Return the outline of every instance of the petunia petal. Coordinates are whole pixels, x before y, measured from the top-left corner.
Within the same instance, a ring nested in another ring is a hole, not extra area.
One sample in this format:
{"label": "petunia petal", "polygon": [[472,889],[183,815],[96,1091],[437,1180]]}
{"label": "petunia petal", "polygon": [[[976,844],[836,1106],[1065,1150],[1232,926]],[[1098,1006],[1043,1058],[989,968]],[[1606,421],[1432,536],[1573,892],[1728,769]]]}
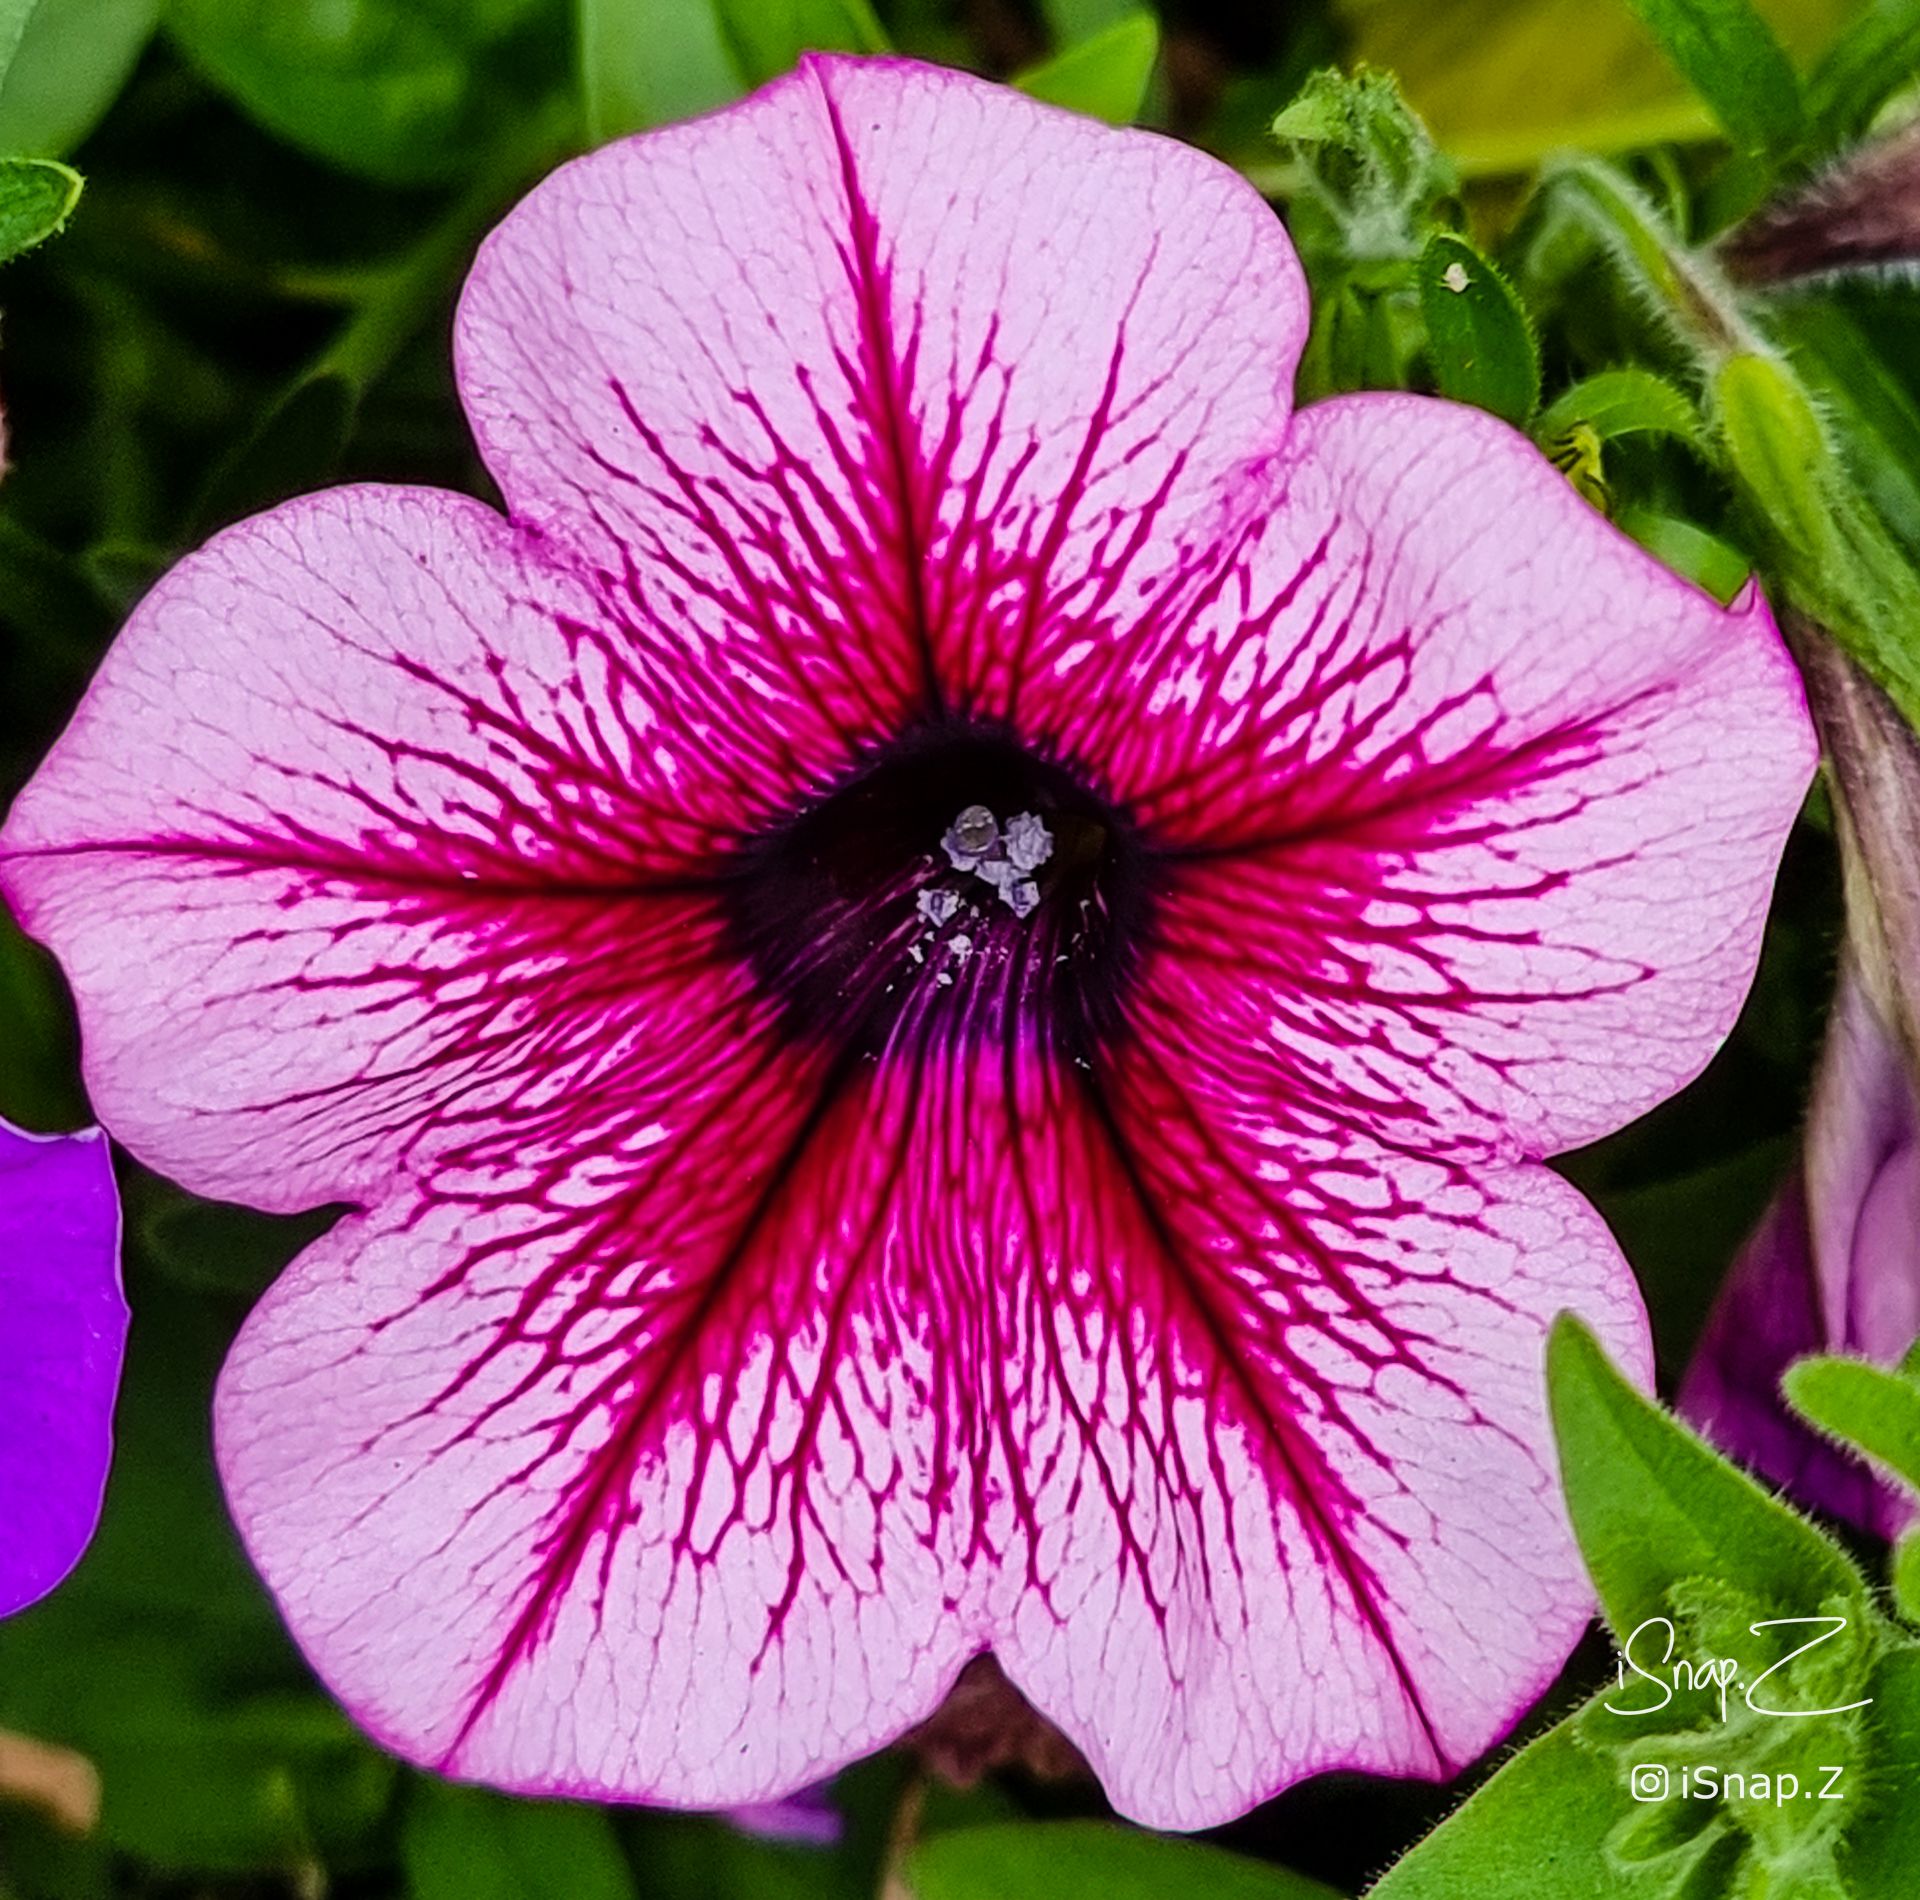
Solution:
{"label": "petunia petal", "polygon": [[578,547],[641,618],[675,632],[753,701],[783,701],[817,772],[926,701],[1011,717],[1028,646],[1099,635],[1211,545],[1230,503],[1220,478],[1280,443],[1307,314],[1300,272],[1281,227],[1251,188],[1199,153],[1138,133],[1113,131],[963,75],[899,63],[815,59],[733,111],[613,146],[562,169],[509,217],[483,250],[459,313],[460,381],[476,434],[513,514]]}
{"label": "petunia petal", "polygon": [[[1303,1773],[1339,1764],[1430,1774],[1470,1759],[1542,1689],[1592,1608],[1544,1453],[1543,1331],[1555,1309],[1580,1309],[1644,1377],[1647,1338],[1630,1274],[1585,1203],[1541,1170],[1481,1177],[1324,1141],[1291,1149],[1286,1197],[1251,1174],[1278,1164],[1242,1131],[1201,1126],[1146,1068],[1122,1076],[1108,1105],[1084,1079],[1018,1047],[804,1078],[782,1073],[742,1105],[737,1073],[689,1090],[654,1149],[581,1164],[540,1210],[486,1186],[349,1221],[295,1265],[248,1322],[224,1375],[217,1417],[223,1475],[246,1539],[315,1665],[372,1731],[413,1758],[521,1789],[707,1803],[771,1799],[925,1718],[969,1656],[986,1647],[1087,1754],[1122,1810],[1165,1826],[1217,1823]],[[691,1105],[730,1101],[724,1139]]]}
{"label": "petunia petal", "polygon": [[79,1001],[88,1082],[98,1110],[140,1158],[199,1192],[283,1210],[372,1194],[395,1170],[457,1149],[509,1100],[526,1130],[591,1071],[628,1062],[633,1042],[666,1032],[644,1002],[654,978],[710,955],[716,924],[686,878],[727,813],[723,757],[649,670],[645,647],[597,621],[599,604],[490,510],[450,495],[358,488],[298,502],[227,532],[156,585],[107,657],[72,726],[16,806],[0,841],[0,881],[25,926],[60,954]]}
{"label": "petunia petal", "polygon": [[119,1269],[119,1208],[106,1141],[97,1131],[77,1136],[34,1137],[0,1121],[0,1526],[0,1616],[20,1609],[52,1589],[79,1559],[98,1521],[111,1453],[112,1417],[127,1326]]}
{"label": "petunia petal", "polygon": [[1203,607],[1145,663],[1116,648],[1108,674],[1080,682],[1082,741],[1104,758],[1172,859],[1164,980],[1231,1053],[1255,1048],[1270,1067],[1273,1099],[1299,1099],[1398,1141],[1536,1157],[1607,1134],[1694,1077],[1730,1028],[1753,972],[1777,859],[1816,760],[1797,677],[1757,593],[1730,613],[1665,572],[1603,522],[1516,434],[1476,411],[1410,397],[1332,401],[1298,417],[1264,528]]}
{"label": "petunia petal", "polygon": [[962,1562],[980,1505],[955,1469],[966,1428],[940,1311],[930,1306],[902,1197],[910,1123],[873,1103],[857,1077],[809,1074],[792,1054],[748,1044],[720,1048],[702,1078],[690,1070],[652,1128],[587,1155],[536,1204],[507,1176],[348,1220],[299,1259],[249,1318],[224,1371],[215,1411],[220,1464],[236,1520],[306,1653],[358,1718],[399,1753],[516,1789],[709,1805],[748,1805],[784,1796],[894,1736],[933,1708],[981,1636],[965,1605]]}
{"label": "petunia petal", "polygon": [[1545,1413],[1544,1337],[1556,1311],[1580,1311],[1642,1382],[1652,1379],[1648,1333],[1633,1278],[1602,1223],[1574,1190],[1540,1167],[1462,1169],[1356,1143],[1344,1131],[1274,1126],[1197,1074],[1176,1028],[1149,1025],[1101,1080],[1035,1076],[1022,1111],[981,1144],[971,1180],[1035,1285],[1033,1333],[1009,1401],[1022,1454],[1028,1571],[995,1646],[1007,1674],[1081,1746],[1117,1807],[1150,1825],[1216,1825],[1306,1774],[1332,1768],[1446,1776],[1486,1749],[1545,1690],[1594,1609],[1564,1514]]}

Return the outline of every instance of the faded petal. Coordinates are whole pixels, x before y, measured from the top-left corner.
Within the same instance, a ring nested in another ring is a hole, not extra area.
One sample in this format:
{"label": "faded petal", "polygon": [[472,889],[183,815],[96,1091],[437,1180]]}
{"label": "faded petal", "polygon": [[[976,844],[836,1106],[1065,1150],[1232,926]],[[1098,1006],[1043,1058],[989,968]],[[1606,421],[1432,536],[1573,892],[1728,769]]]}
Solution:
{"label": "faded petal", "polygon": [[1718,242],[1718,253],[1729,274],[1742,283],[1770,286],[1863,271],[1909,268],[1920,255],[1920,129],[1909,123],[1884,138],[1861,146],[1805,186],[1761,208]]}
{"label": "faded petal", "polygon": [[669,1026],[642,1009],[652,974],[712,952],[715,924],[678,886],[727,814],[729,758],[655,674],[645,644],[602,621],[587,589],[546,566],[536,545],[476,502],[419,490],[360,488],[305,499],[229,530],[158,582],[111,650],[69,730],[15,807],[0,845],[0,881],[24,925],[59,954],[79,1002],[87,1082],[101,1115],[143,1160],[198,1192],[283,1210],[375,1194],[396,1171],[457,1162],[462,1146],[511,1106],[531,1167],[541,1160],[536,1135],[585,1137],[585,1123],[556,1124],[553,1104],[649,1047],[657,1083]]}
{"label": "faded petal", "polygon": [[1660,568],[1592,512],[1518,435],[1477,411],[1414,397],[1363,397],[1327,403],[1300,415],[1272,483],[1266,528],[1180,628],[1078,688],[1120,789],[1173,849],[1164,980],[1242,1068],[1264,1063],[1269,1095],[1427,1147],[1539,1156],[1608,1134],[1695,1076],[1731,1027],[1753,972],[1777,861],[1816,761],[1796,673],[1757,594],[1729,613]]}
{"label": "faded petal", "polygon": [[1306,320],[1304,287],[1286,235],[1256,192],[1214,161],[1172,142],[1105,128],[957,73],[892,63],[813,59],[734,110],[615,145],[567,166],[528,197],[483,248],[460,311],[457,360],[469,416],[511,512],[581,551],[639,619],[679,639],[750,701],[778,701],[801,758],[816,778],[928,700],[1013,717],[1032,652],[1111,633],[1153,589],[1211,551],[1236,496],[1224,479],[1281,441]]}
{"label": "faded petal", "polygon": [[119,1270],[120,1215],[107,1143],[97,1131],[75,1136],[35,1137],[0,1121],[0,1526],[0,1616],[18,1610],[51,1590],[81,1557],[98,1521],[111,1454],[112,1416],[128,1323]]}

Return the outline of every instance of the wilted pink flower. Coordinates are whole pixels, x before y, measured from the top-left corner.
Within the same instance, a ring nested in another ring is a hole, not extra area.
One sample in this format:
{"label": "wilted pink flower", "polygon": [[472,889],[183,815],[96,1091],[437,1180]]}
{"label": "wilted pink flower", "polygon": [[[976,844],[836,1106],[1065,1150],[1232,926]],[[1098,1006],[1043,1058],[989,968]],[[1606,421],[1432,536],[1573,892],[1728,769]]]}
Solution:
{"label": "wilted pink flower", "polygon": [[1177,1827],[1218,1821],[1315,1768],[1445,1774],[1486,1746],[1551,1676],[1591,1609],[1557,1493],[1540,1370],[1547,1321],[1572,1307],[1643,1377],[1649,1357],[1634,1281],[1598,1218],[1539,1158],[1620,1126],[1698,1071],[1731,1022],[1751,971],[1775,859],[1813,764],[1796,676],[1757,597],[1727,615],[1611,531],[1516,434],[1479,413],[1407,397],[1351,398],[1287,419],[1304,290],[1280,225],[1243,181],[1176,143],[1098,127],[965,77],[897,64],[816,60],[736,109],[581,159],[536,190],[481,251],[457,322],[460,387],[509,515],[441,492],[359,487],[292,504],[226,533],[156,586],[9,825],[4,882],[75,982],[95,1102],[133,1150],[196,1190],[280,1209],[358,1203],[266,1296],[235,1346],[218,1396],[218,1449],[236,1518],[306,1653],[370,1730],[409,1756],[516,1788],[714,1805],[773,1798],[916,1724],[980,1650],[1079,1747],[1127,1813]]}
{"label": "wilted pink flower", "polygon": [[119,1271],[119,1207],[106,1143],[97,1130],[70,1136],[33,1136],[0,1120],[0,1615],[8,1615],[43,1596],[66,1576],[86,1548],[98,1521],[111,1452],[112,1419],[127,1325]]}

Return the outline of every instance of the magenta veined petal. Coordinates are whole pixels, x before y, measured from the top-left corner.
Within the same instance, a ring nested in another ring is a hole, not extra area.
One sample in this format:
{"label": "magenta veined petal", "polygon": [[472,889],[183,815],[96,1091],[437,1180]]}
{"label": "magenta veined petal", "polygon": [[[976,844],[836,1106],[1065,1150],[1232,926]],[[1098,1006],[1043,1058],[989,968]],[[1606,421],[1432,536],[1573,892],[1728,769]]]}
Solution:
{"label": "magenta veined petal", "polygon": [[127,1328],[119,1265],[120,1215],[106,1140],[96,1131],[70,1136],[33,1136],[0,1121],[0,1524],[0,1615],[10,1614],[43,1596],[64,1578],[84,1551],[98,1522],[112,1448],[112,1416]]}
{"label": "magenta veined petal", "polygon": [[234,527],[155,585],[0,837],[0,885],[73,979],[94,1100],[129,1147],[194,1188],[275,1207],[356,1204],[259,1302],[221,1377],[216,1442],[234,1516],[303,1649],[367,1728],[409,1758],[513,1788],[715,1807],[776,1801],[921,1722],[981,1650],[1082,1750],[1123,1812],[1170,1827],[1213,1824],[1321,1767],[1448,1774],[1497,1737],[1550,1678],[1592,1607],[1556,1493],[1541,1371],[1546,1326],[1571,1307],[1644,1379],[1646,1326],[1630,1272],[1595,1215],[1540,1159],[1636,1115],[1705,1064],[1746,990],[1777,855],[1813,765],[1799,685],[1758,598],[1726,614],[1618,537],[1510,430],[1445,404],[1360,397],[1289,416],[1305,305],[1283,230],[1244,182],[1168,140],[1096,128],[980,82],[899,63],[817,60],[735,109],[579,159],[533,193],[482,249],[457,326],[462,394],[511,516],[422,490],[342,489]]}
{"label": "magenta veined petal", "polygon": [[[803,1095],[778,1119],[706,1135],[701,1088],[626,1182],[592,1157],[544,1215],[483,1187],[343,1226],[299,1261],[250,1319],[220,1389],[217,1438],[235,1509],[309,1654],[375,1734],[462,1775],[558,1793],[751,1802],[873,1748],[928,1711],[968,1656],[991,1645],[1015,1684],[1068,1730],[1126,1811],[1161,1826],[1202,1826],[1319,1767],[1449,1774],[1487,1746],[1552,1676],[1593,1607],[1558,1501],[1538,1358],[1556,1310],[1579,1309],[1640,1378],[1651,1376],[1639,1301],[1597,1216],[1545,1170],[1477,1174],[1231,1120],[1232,1108],[1187,1095],[1177,1055],[1154,1051],[1119,1077],[1109,1102],[1034,1061],[881,1073],[807,1130]],[[750,1250],[722,1275],[710,1255],[739,1232],[726,1210],[766,1192],[739,1153],[791,1153]],[[325,1318],[350,1278],[362,1325],[329,1331]],[[368,1672],[359,1657],[405,1655],[412,1667]]]}
{"label": "magenta veined petal", "polygon": [[1140,653],[1112,646],[1102,692],[1066,678],[1105,718],[1094,746],[1144,819],[1184,847],[1165,921],[1171,984],[1222,1037],[1217,1062],[1272,1066],[1270,1086],[1417,1145],[1540,1157],[1610,1134],[1693,1078],[1732,1026],[1759,950],[1778,855],[1817,760],[1799,679],[1757,589],[1727,613],[1611,531],[1521,436],[1481,412],[1416,396],[1364,396],[1326,402],[1300,417],[1267,481],[1270,511],[1187,618]]}
{"label": "magenta veined petal", "polygon": [[563,168],[530,195],[483,246],[459,309],[455,361],[477,440],[513,514],[572,546],[632,606],[741,679],[741,698],[780,693],[786,733],[809,765],[897,718],[916,690],[1015,717],[1024,664],[1108,636],[1215,553],[1223,520],[1248,499],[1234,472],[1282,439],[1307,321],[1304,280],[1271,211],[1237,174],[1174,142],[1051,111],[958,74],[894,61],[813,60],[734,110],[612,147]]}

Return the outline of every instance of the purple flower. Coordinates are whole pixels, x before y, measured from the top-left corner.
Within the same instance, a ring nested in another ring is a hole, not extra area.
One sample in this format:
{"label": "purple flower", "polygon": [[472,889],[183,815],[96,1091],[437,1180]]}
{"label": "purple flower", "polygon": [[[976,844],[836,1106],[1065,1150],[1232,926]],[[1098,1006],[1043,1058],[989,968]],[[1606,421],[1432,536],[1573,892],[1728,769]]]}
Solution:
{"label": "purple flower", "polygon": [[1890,1366],[1920,1337],[1920,1090],[1914,1042],[1920,1011],[1920,744],[1885,694],[1818,628],[1798,620],[1790,625],[1827,751],[1847,888],[1848,931],[1800,1155],[1781,1193],[1728,1276],[1682,1383],[1679,1409],[1708,1436],[1810,1504],[1891,1538],[1913,1518],[1912,1496],[1812,1430],[1782,1399],[1779,1377],[1794,1359],[1816,1352],[1851,1353]]}
{"label": "purple flower", "polygon": [[0,1527],[0,1615],[11,1614],[47,1594],[77,1563],[98,1522],[111,1451],[111,1422],[128,1320],[119,1278],[119,1211],[106,1141],[98,1132],[38,1138],[0,1121]]}
{"label": "purple flower", "polygon": [[196,1190],[280,1209],[358,1203],[265,1297],[232,1351],[218,1398],[218,1452],[236,1519],[300,1643],[368,1729],[412,1758],[520,1789],[716,1806],[774,1799],[918,1724],[982,1651],[1142,1820],[1201,1826],[1331,1765],[1445,1775],[1486,1747],[1550,1679],[1592,1608],[1558,1495],[1540,1368],[1547,1323],[1572,1307],[1644,1378],[1644,1312],[1606,1228],[1541,1158],[1617,1128],[1699,1071],[1750,980],[1777,854],[1813,765],[1799,682],[1757,595],[1729,614],[1643,557],[1499,422],[1416,397],[1350,398],[1289,418],[1305,291],[1281,226],[1244,181],[1175,142],[1102,128],[969,78],[898,63],[814,60],[735,109],[580,159],[538,188],[483,247],[456,326],[461,392],[508,514],[436,491],[356,487],[291,504],[221,535],[146,599],[6,831],[0,878],[74,980],[95,1101],[135,1152]]}
{"label": "purple flower", "polygon": [[1823,1351],[1857,1354],[1884,1364],[1896,1363],[1920,1332],[1920,1110],[1901,1050],[1849,958],[1841,971],[1803,1150],[1784,1188],[1729,1274],[1691,1361],[1679,1397],[1679,1410],[1706,1435],[1805,1502],[1891,1538],[1913,1515],[1911,1497],[1806,1425],[1779,1394],[1780,1376],[1796,1358]]}

